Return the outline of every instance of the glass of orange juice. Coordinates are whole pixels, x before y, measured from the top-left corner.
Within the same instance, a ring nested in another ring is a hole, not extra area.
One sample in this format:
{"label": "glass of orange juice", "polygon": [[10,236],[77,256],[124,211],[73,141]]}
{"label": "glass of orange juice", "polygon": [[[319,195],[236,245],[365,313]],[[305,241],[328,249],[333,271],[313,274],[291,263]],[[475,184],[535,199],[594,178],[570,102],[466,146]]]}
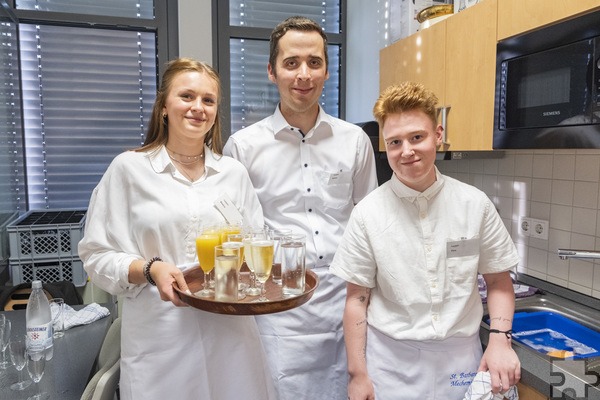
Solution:
{"label": "glass of orange juice", "polygon": [[228,236],[231,235],[237,234],[241,234],[242,230],[242,228],[241,224],[232,224],[226,223],[219,226],[219,230],[221,237],[221,243],[227,242],[228,240]]}
{"label": "glass of orange juice", "polygon": [[209,281],[209,274],[214,268],[215,261],[214,248],[221,243],[218,229],[209,228],[201,231],[199,235],[196,238],[196,248],[200,267],[204,273],[204,284],[203,289],[195,294],[200,297],[211,297],[215,292],[210,288]]}

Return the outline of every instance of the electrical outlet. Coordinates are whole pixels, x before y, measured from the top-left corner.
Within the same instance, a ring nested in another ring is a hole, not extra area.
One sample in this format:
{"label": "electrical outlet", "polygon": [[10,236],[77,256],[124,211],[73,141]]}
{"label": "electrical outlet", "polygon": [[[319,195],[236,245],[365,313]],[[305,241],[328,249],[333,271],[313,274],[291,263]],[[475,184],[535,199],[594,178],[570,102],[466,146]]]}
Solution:
{"label": "electrical outlet", "polygon": [[531,218],[521,216],[519,220],[519,233],[523,236],[531,236],[532,225],[532,221]]}
{"label": "electrical outlet", "polygon": [[533,237],[544,240],[548,240],[549,221],[533,219],[532,218],[531,223],[530,236]]}

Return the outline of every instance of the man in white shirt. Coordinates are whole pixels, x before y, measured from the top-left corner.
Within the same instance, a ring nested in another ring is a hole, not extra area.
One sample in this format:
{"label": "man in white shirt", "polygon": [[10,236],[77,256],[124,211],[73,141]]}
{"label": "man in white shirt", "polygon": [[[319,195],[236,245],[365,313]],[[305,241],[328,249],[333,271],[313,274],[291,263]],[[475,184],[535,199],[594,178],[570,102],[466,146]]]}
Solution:
{"label": "man in white shirt", "polygon": [[[374,114],[382,129],[389,163],[394,173],[391,179],[367,196],[354,210],[331,266],[331,272],[347,281],[347,297],[344,315],[344,330],[350,378],[348,396],[350,400],[395,399],[462,400],[477,371],[490,371],[493,393],[506,391],[520,379],[520,362],[511,347],[511,330],[514,311],[514,292],[509,272],[519,261],[516,249],[493,204],[484,193],[473,187],[439,173],[434,164],[437,148],[441,143],[443,129],[436,121],[436,96],[421,85],[406,82],[400,86],[392,86],[383,92],[374,107]],[[487,285],[491,331],[487,350],[482,354],[479,332],[483,311],[477,283],[477,273],[482,273]]]}
{"label": "man in white shirt", "polygon": [[236,158],[246,166],[264,211],[265,221],[271,229],[289,228],[296,232],[306,234],[306,265],[319,275],[320,283],[311,300],[299,308],[283,313],[256,317],[280,399],[347,399],[347,374],[342,325],[345,291],[344,281],[329,273],[328,268],[354,205],[377,186],[374,156],[370,140],[361,128],[326,114],[318,102],[328,75],[327,40],[322,28],[314,21],[301,17],[291,17],[279,24],[272,33],[268,77],[279,88],[280,102],[274,114],[232,135],[224,148],[224,154]]}

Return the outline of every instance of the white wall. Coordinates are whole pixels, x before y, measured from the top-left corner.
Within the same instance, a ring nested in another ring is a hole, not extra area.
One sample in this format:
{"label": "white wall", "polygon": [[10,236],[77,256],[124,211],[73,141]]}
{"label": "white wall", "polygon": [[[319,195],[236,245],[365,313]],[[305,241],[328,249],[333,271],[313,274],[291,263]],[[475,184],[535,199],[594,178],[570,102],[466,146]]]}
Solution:
{"label": "white wall", "polygon": [[179,10],[178,14],[179,30],[179,55],[182,57],[190,57],[213,65],[212,54],[213,41],[212,34],[212,15],[211,0],[179,0],[178,3]]}
{"label": "white wall", "polygon": [[[441,161],[437,163],[440,171],[479,188],[485,192],[495,204],[516,245],[521,259],[517,271],[600,299],[600,261],[579,259],[561,260],[557,254],[557,248],[569,248],[591,250],[600,249],[600,150],[596,149],[564,150],[521,150],[507,151],[502,159],[476,159]],[[549,221],[549,240],[523,236],[518,230],[519,215]]]}

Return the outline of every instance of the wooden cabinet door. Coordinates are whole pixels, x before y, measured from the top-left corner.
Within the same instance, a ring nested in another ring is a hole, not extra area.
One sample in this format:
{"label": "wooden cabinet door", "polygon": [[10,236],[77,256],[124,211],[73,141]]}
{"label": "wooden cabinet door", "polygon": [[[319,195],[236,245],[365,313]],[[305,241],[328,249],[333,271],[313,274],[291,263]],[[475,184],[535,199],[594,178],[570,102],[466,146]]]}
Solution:
{"label": "wooden cabinet door", "polygon": [[[438,98],[440,106],[445,103],[445,61],[446,21],[442,21],[426,29],[396,42],[380,51],[380,92],[392,84],[398,84],[405,81],[412,81],[421,83],[434,92]],[[381,151],[385,150],[382,138],[380,134],[379,147]]]}
{"label": "wooden cabinet door", "polygon": [[380,92],[390,85],[406,81],[413,81],[422,83],[436,94],[441,100],[444,96],[445,66],[445,60],[446,20],[408,37],[400,40],[381,50],[380,55]]}
{"label": "wooden cabinet door", "polygon": [[558,21],[583,13],[588,12],[596,8],[600,8],[600,0],[500,0],[498,3],[498,30],[497,39],[500,40]]}
{"label": "wooden cabinet door", "polygon": [[486,0],[445,20],[446,24],[446,59],[445,100],[443,104],[451,107],[448,113],[446,138],[449,143],[448,150],[457,151],[482,150],[492,150],[493,132],[496,61],[496,22],[497,0]]}
{"label": "wooden cabinet door", "polygon": [[519,397],[520,400],[548,400],[548,397],[542,394],[536,390],[529,386],[520,382],[516,384],[517,386]]}

